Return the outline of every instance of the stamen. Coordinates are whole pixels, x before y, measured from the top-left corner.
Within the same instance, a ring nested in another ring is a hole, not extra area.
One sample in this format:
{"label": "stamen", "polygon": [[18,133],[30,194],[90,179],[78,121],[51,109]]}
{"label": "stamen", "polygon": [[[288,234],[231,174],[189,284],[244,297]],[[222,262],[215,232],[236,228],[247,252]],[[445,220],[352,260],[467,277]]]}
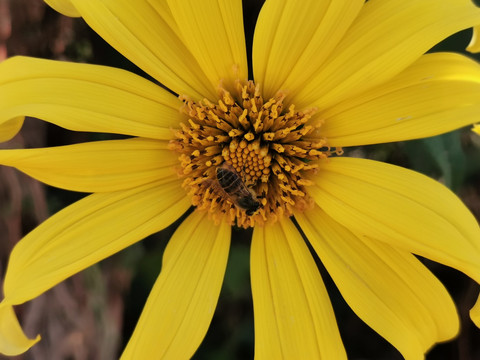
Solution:
{"label": "stamen", "polygon": [[[317,171],[319,160],[325,159],[332,154],[332,150],[328,147],[326,139],[318,136],[323,121],[316,119],[315,124],[308,123],[316,109],[297,110],[292,103],[286,109],[284,102],[286,94],[281,92],[265,102],[262,97],[260,87],[251,81],[244,83],[237,81],[236,86],[236,93],[230,93],[221,87],[217,105],[206,99],[200,102],[193,101],[184,96],[179,97],[185,103],[181,109],[188,119],[175,134],[176,139],[171,141],[170,148],[179,153],[180,168],[178,173],[185,178],[183,184],[197,209],[208,213],[216,222],[225,221],[245,228],[272,223],[285,216],[290,216],[296,211],[303,211],[314,205],[305,188],[313,184],[308,175]],[[342,150],[338,147],[334,152],[339,156]]]}

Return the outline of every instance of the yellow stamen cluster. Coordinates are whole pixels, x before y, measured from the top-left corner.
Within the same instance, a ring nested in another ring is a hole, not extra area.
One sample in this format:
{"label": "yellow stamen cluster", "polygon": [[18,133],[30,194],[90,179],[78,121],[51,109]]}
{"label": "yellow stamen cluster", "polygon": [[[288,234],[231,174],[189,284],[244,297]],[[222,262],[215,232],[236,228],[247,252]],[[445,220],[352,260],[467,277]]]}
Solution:
{"label": "yellow stamen cluster", "polygon": [[[280,93],[265,102],[261,96],[259,87],[250,81],[246,83],[237,82],[236,94],[232,94],[224,89],[220,89],[220,98],[216,104],[205,99],[199,103],[184,98],[183,112],[188,116],[188,121],[181,124],[181,129],[176,132],[176,139],[171,141],[171,148],[180,153],[179,159],[181,164],[180,175],[185,177],[184,185],[198,210],[207,210],[216,221],[226,221],[231,224],[246,228],[273,222],[283,216],[290,216],[296,211],[302,211],[312,206],[312,202],[304,188],[311,183],[305,176],[308,172],[315,171],[317,164],[314,160],[325,159],[331,154],[325,139],[308,137],[318,125],[309,125],[308,121],[314,113],[313,109],[297,111],[293,104],[284,110],[284,94]],[[218,167],[227,167],[232,174],[235,184],[226,190],[217,180],[217,171]],[[249,209],[242,208],[242,197],[252,196],[250,201],[258,205],[252,215],[247,215]]]}

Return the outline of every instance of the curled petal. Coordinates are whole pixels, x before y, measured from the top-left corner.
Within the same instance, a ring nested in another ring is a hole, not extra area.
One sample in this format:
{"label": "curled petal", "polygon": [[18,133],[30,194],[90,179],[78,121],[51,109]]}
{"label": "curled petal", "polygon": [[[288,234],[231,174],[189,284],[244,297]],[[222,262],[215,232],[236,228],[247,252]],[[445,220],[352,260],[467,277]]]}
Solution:
{"label": "curled petal", "polygon": [[468,51],[472,53],[479,53],[480,51],[480,43],[479,39],[480,25],[478,25],[473,27],[473,31],[472,38],[469,44],[466,49]]}
{"label": "curled petal", "polygon": [[78,17],[82,16],[80,14],[70,0],[44,0],[47,4],[57,11],[63,14],[64,15],[72,17]]}
{"label": "curled petal", "polygon": [[6,121],[2,123],[0,121],[0,142],[2,142],[7,141],[13,138],[20,130],[23,124],[24,118],[22,115],[21,117],[17,117]]}
{"label": "curled petal", "polygon": [[38,342],[40,338],[39,334],[35,339],[28,338],[23,332],[14,311],[12,306],[1,302],[0,307],[0,354],[11,356],[22,354]]}
{"label": "curled petal", "polygon": [[186,359],[191,358],[203,339],[211,322],[220,292],[226,267],[230,243],[230,227],[224,222],[217,226],[202,213],[195,211],[178,228],[169,242],[164,254],[161,272],[151,292],[135,330],[123,354],[121,359]]}
{"label": "curled petal", "polygon": [[476,124],[473,128],[472,130],[476,133],[480,135],[480,125]]}
{"label": "curled petal", "polygon": [[470,311],[470,316],[475,325],[480,328],[480,294],[474,306]]}

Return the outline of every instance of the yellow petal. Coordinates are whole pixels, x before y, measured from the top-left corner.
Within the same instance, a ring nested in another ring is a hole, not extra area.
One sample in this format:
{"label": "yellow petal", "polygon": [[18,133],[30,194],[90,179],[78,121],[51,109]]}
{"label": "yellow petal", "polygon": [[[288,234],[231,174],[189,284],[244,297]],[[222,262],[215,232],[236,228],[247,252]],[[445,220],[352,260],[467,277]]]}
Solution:
{"label": "yellow petal", "polygon": [[316,73],[343,36],[363,5],[365,0],[330,0],[326,1],[310,0],[269,0],[263,6],[256,24],[253,45],[253,62],[254,78],[256,82],[262,85],[264,97],[268,99],[281,89],[291,92],[295,92]]}
{"label": "yellow petal", "polygon": [[479,328],[480,328],[480,295],[479,295],[476,302],[474,307],[470,310],[470,316],[475,325]]}
{"label": "yellow petal", "polygon": [[347,359],[339,333],[331,305],[318,269],[304,241],[291,221],[287,219],[272,226],[258,227],[254,228],[251,252],[251,276],[255,321],[255,358],[259,360],[268,359]]}
{"label": "yellow petal", "polygon": [[469,44],[466,49],[468,51],[472,53],[479,53],[480,51],[479,33],[480,29],[480,25],[478,25],[473,27],[473,31],[472,38]]}
{"label": "yellow petal", "polygon": [[191,358],[205,336],[215,310],[225,272],[230,244],[230,226],[223,222],[218,226],[208,219],[205,214],[195,211],[178,228],[169,242],[165,251],[161,272],[151,292],[135,330],[123,354],[121,359],[187,359]]}
{"label": "yellow petal", "polygon": [[315,74],[311,79],[292,96],[292,101],[298,107],[316,106],[320,108],[325,108],[382,83],[399,73],[437,43],[454,33],[480,23],[480,9],[470,0],[442,0],[440,6],[438,0],[370,0],[363,6],[362,10],[342,40],[332,53],[320,71]]}
{"label": "yellow petal", "polygon": [[456,196],[448,189],[439,183],[421,174],[395,166],[365,159],[343,158],[334,158],[320,165],[319,175],[314,178],[316,185],[309,187],[309,192],[316,202],[327,214],[359,236],[384,241],[391,245],[447,265],[463,272],[480,283],[480,228],[474,217]]}
{"label": "yellow petal", "polygon": [[301,228],[307,237],[346,301],[359,317],[400,351],[405,359],[421,359],[426,351],[437,342],[448,340],[455,336],[459,329],[459,321],[453,301],[440,281],[413,255],[384,243],[358,237],[324,213],[319,207],[295,216]]}
{"label": "yellow petal", "polygon": [[480,125],[476,124],[473,128],[472,130],[476,133],[480,135]]}
{"label": "yellow petal", "polygon": [[40,340],[39,334],[35,339],[29,339],[23,332],[13,309],[12,306],[2,303],[0,306],[0,354],[11,356],[22,354]]}
{"label": "yellow petal", "polygon": [[8,141],[9,140],[15,136],[20,130],[23,124],[24,118],[22,115],[21,117],[17,117],[2,123],[0,120],[0,142]]}
{"label": "yellow petal", "polygon": [[161,139],[171,139],[173,135],[171,128],[177,127],[181,117],[179,110],[181,103],[176,97],[149,81],[126,71],[102,66],[53,61],[22,57],[15,57],[0,63],[0,124],[22,115],[37,117],[71,130],[115,133]]}
{"label": "yellow petal", "polygon": [[47,4],[57,11],[67,16],[74,17],[81,17],[80,13],[76,10],[75,6],[68,0],[44,0]]}
{"label": "yellow petal", "polygon": [[386,83],[340,103],[317,115],[325,122],[319,132],[328,139],[330,146],[350,146],[399,141],[438,135],[478,121],[480,109],[480,65],[467,57],[451,53],[426,54],[401,73]]}
{"label": "yellow petal", "polygon": [[134,1],[126,0],[72,0],[68,1],[54,0],[67,6],[74,5],[76,13],[81,15],[91,28],[113,47],[136,65],[177,94],[186,94],[196,99],[215,96],[215,89],[207,86],[208,81],[195,59],[185,46],[167,5],[160,1],[138,0]]}
{"label": "yellow petal", "polygon": [[157,140],[135,138],[122,140],[102,141],[48,148],[12,150],[0,150],[0,164],[14,167],[27,174],[49,185],[70,190],[84,192],[108,192],[128,189],[143,185],[166,177],[175,175],[175,166],[179,164],[177,159],[167,147],[169,142]]}
{"label": "yellow petal", "polygon": [[197,60],[210,82],[212,88],[216,89],[221,82],[228,89],[235,89],[233,79],[247,80],[248,74],[244,31],[243,27],[242,0],[206,0],[202,1],[192,0],[169,0],[168,3],[171,9],[173,16],[177,23],[184,42],[187,47]]}
{"label": "yellow petal", "polygon": [[20,304],[37,296],[66,278],[111,255],[151,234],[163,229],[172,223],[186,211],[190,205],[189,201],[180,185],[181,181],[175,178],[160,181],[125,191],[93,194],[64,209],[51,217],[27,235],[14,247],[9,260],[4,286],[5,302],[9,304]]}

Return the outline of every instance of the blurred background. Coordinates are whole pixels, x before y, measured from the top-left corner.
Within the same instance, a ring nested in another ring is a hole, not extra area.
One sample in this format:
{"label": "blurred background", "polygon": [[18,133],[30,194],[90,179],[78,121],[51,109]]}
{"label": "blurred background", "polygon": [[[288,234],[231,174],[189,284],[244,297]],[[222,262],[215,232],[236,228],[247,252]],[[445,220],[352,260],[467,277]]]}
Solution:
{"label": "blurred background", "polygon": [[[179,222],[160,232],[67,280],[33,301],[15,308],[29,336],[42,335],[42,340],[27,353],[14,359],[57,360],[104,360],[117,359],[132,332],[152,285],[160,271],[163,249]],[[25,55],[44,58],[108,65],[123,68],[144,76],[142,72],[108,45],[81,20],[64,17],[50,9],[40,0],[0,0],[0,60],[15,55]],[[421,140],[348,149],[347,154],[384,161],[416,170],[440,181],[457,193],[479,220],[480,218],[480,139],[467,128],[440,136]],[[193,359],[252,359],[254,342],[253,325],[253,312],[249,278],[249,257],[250,231],[234,229],[232,247],[225,280],[214,319],[205,339]],[[19,239],[52,214],[87,194],[64,191],[46,186],[11,168],[0,166],[0,273],[4,274],[10,251]],[[480,359],[480,332],[469,319],[468,312],[475,301],[480,287],[463,274],[441,265],[422,259],[446,286],[457,304],[462,323],[461,332],[456,340],[436,346],[427,356],[428,360],[458,359],[463,360]],[[403,359],[398,352],[360,320],[347,306],[320,261],[316,259],[330,294],[349,359]],[[96,134],[73,132],[33,119],[27,119],[21,133],[8,143],[0,144],[0,148],[10,148],[55,146],[118,137],[107,134]],[[244,0],[244,12],[246,35],[250,47],[255,22],[263,0]],[[463,52],[471,37],[471,29],[451,37],[431,50]]]}

